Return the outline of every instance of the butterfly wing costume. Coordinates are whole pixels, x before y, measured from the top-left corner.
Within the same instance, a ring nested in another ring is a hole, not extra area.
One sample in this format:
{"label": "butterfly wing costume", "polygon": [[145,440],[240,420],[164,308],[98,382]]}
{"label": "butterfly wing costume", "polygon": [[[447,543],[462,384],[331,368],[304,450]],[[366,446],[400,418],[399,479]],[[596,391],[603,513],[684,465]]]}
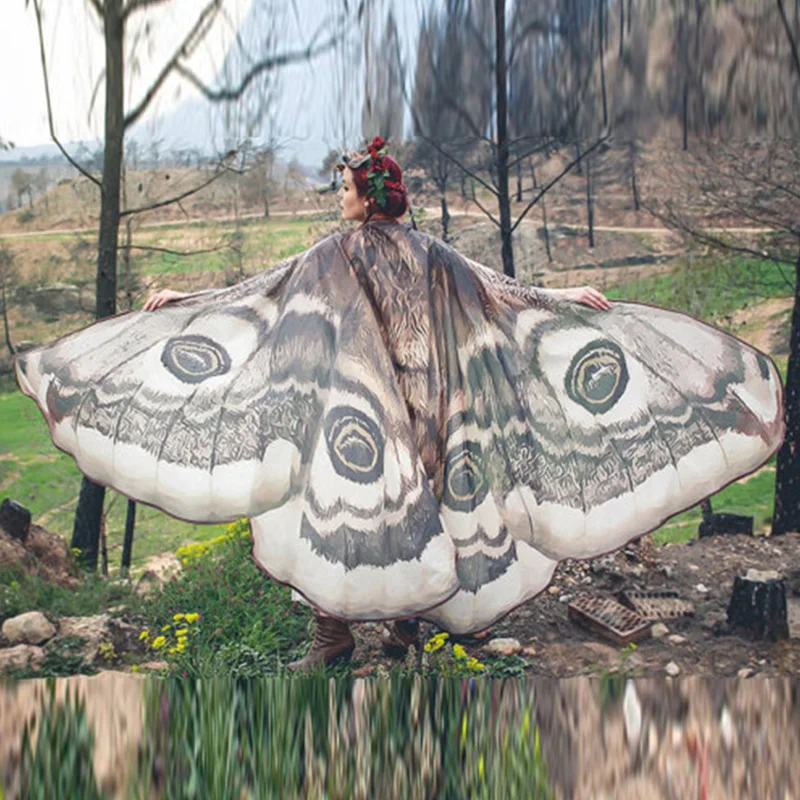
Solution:
{"label": "butterfly wing costume", "polygon": [[547,586],[559,559],[593,557],[616,549],[764,463],[778,448],[784,433],[781,380],[771,360],[742,341],[681,313],[625,302],[599,312],[520,284],[461,256],[439,241],[394,222],[369,222],[354,232],[332,235],[309,250],[235,287],[206,292],[151,312],[133,312],[105,320],[16,358],[18,383],[41,407],[56,445],[72,455],[87,477],[187,521],[222,522],[245,516],[252,520],[254,558],[272,577],[290,584],[327,613],[352,621],[421,615],[456,633],[480,630]]}

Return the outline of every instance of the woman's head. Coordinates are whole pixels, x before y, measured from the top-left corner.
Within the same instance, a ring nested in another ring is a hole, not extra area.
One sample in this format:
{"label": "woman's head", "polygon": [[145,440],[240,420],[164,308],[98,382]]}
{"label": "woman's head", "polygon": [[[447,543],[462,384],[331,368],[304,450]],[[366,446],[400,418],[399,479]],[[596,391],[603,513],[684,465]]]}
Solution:
{"label": "woman's head", "polygon": [[344,219],[364,221],[374,215],[392,218],[402,217],[408,209],[407,189],[402,182],[402,172],[396,161],[384,152],[385,142],[377,136],[368,147],[368,154],[355,153],[346,155],[339,167],[343,174],[343,184],[338,193]]}

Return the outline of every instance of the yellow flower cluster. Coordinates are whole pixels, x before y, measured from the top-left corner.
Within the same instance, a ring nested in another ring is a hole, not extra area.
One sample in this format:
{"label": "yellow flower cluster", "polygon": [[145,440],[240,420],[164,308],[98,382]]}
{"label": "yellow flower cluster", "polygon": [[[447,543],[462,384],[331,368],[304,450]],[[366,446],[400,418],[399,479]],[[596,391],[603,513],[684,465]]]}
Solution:
{"label": "yellow flower cluster", "polygon": [[[469,657],[462,645],[458,644],[454,644],[452,648],[452,653],[459,665],[473,671],[480,671],[485,669],[485,665],[480,662],[474,657]],[[449,634],[445,632],[440,632],[429,639],[424,646],[425,653],[435,653],[444,647],[446,642],[449,638]]]}
{"label": "yellow flower cluster", "polygon": [[250,534],[249,522],[245,520],[239,520],[226,526],[226,533],[205,542],[196,542],[181,547],[176,551],[181,563],[185,566],[212,553],[215,548],[224,543],[240,538],[248,538]]}
{"label": "yellow flower cluster", "polygon": [[[169,655],[186,651],[190,634],[197,630],[191,627],[200,620],[200,613],[192,612],[190,613],[176,613],[173,617],[173,622],[163,626],[157,636],[151,639],[151,631],[147,628],[140,633],[138,640],[148,642],[151,649],[158,650],[166,648]],[[174,643],[171,641],[174,635]]]}

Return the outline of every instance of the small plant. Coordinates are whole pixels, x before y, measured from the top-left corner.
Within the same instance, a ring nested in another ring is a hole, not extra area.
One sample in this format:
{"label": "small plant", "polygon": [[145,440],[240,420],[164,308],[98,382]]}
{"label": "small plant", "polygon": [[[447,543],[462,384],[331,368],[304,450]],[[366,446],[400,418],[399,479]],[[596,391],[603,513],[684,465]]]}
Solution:
{"label": "small plant", "polygon": [[631,658],[637,647],[635,643],[631,642],[620,650],[620,662],[615,668],[600,670],[600,697],[601,707],[604,711],[614,702],[621,698],[627,680],[635,675],[636,669],[631,663]]}
{"label": "small plant", "polygon": [[423,671],[439,677],[466,677],[483,674],[485,666],[477,658],[469,656],[461,644],[448,644],[449,634],[445,632],[441,632],[431,637],[424,646],[422,665]]}

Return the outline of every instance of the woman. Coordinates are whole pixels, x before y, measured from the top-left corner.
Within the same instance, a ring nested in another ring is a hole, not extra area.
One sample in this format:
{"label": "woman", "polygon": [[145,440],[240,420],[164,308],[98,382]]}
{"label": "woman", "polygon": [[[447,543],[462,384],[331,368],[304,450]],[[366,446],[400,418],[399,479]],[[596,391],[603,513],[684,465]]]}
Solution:
{"label": "woman", "polygon": [[[304,667],[350,653],[354,644],[345,620],[428,618],[454,634],[481,630],[546,587],[560,558],[591,558],[620,547],[735,479],[757,468],[779,447],[783,432],[780,379],[770,360],[737,339],[681,314],[627,303],[613,304],[591,288],[557,292],[528,288],[466,259],[440,242],[399,223],[408,205],[399,167],[376,139],[365,154],[345,158],[340,196],[344,218],[363,222],[355,231],[332,235],[307,251],[233,288],[192,295],[161,291],[144,306],[158,314],[133,313],[105,321],[17,359],[18,380],[43,409],[56,444],[73,454],[86,475],[176,516],[203,523],[251,517],[254,560],[274,578],[289,583],[323,612]],[[398,624],[389,632],[397,644],[414,638],[414,624]]]}

